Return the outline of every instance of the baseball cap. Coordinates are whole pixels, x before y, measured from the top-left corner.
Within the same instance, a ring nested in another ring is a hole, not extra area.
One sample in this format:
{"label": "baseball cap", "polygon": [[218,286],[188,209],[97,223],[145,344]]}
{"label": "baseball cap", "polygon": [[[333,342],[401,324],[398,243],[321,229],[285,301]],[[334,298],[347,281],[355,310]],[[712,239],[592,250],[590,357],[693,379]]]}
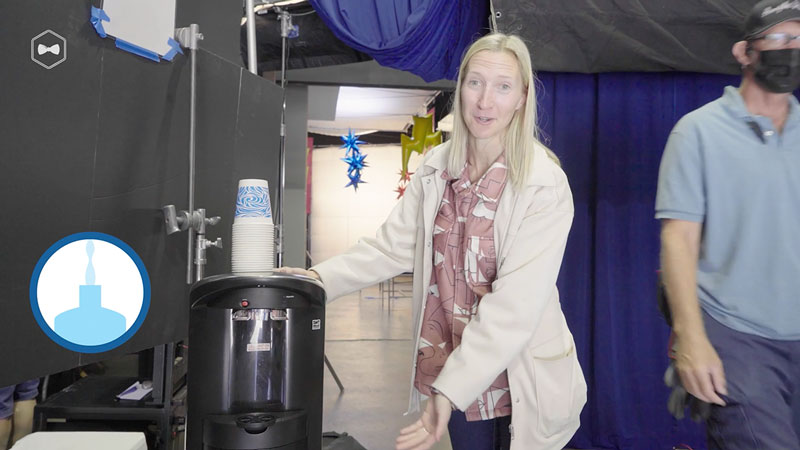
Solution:
{"label": "baseball cap", "polygon": [[745,40],[753,38],[774,26],[787,21],[795,20],[800,21],[800,0],[764,0],[757,3],[750,12],[745,21],[745,31],[744,38]]}

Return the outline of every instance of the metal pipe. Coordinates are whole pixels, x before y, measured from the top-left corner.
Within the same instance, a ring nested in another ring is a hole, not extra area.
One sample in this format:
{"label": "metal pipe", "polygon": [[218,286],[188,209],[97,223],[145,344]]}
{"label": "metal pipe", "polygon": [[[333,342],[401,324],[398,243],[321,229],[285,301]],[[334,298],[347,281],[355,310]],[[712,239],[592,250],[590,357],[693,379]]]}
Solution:
{"label": "metal pipe", "polygon": [[[196,120],[196,82],[197,68],[196,64],[197,48],[197,36],[199,33],[199,28],[197,24],[192,24],[189,26],[190,38],[191,67],[190,78],[190,98],[189,165],[189,199],[188,210],[191,217],[194,211],[195,172]],[[186,280],[187,284],[193,284],[193,279],[192,275],[193,269],[193,257],[195,233],[192,227],[188,231],[187,256],[187,275]]]}
{"label": "metal pipe", "polygon": [[246,25],[247,39],[248,61],[248,68],[251,73],[258,75],[256,47],[255,26],[255,19],[254,0],[246,0]]}
{"label": "metal pipe", "polygon": [[277,196],[277,201],[278,207],[275,219],[276,225],[276,267],[283,267],[284,221],[284,202],[286,154],[285,146],[286,134],[286,129],[285,124],[286,118],[286,76],[287,54],[287,42],[290,25],[289,24],[290,16],[287,10],[280,11],[281,19],[282,53],[281,66],[281,76],[282,102],[280,132],[279,163],[279,184]]}
{"label": "metal pipe", "polygon": [[201,208],[197,212],[198,226],[195,231],[196,231],[195,268],[195,281],[200,281],[204,276],[204,271],[207,260],[206,259],[206,253],[205,238],[206,230],[205,209]]}
{"label": "metal pipe", "polygon": [[[199,281],[203,279],[204,277],[205,267],[206,261],[204,256],[203,258],[197,265],[195,273],[195,281]],[[201,244],[198,242],[197,246],[200,247]],[[200,250],[198,247],[198,251]]]}

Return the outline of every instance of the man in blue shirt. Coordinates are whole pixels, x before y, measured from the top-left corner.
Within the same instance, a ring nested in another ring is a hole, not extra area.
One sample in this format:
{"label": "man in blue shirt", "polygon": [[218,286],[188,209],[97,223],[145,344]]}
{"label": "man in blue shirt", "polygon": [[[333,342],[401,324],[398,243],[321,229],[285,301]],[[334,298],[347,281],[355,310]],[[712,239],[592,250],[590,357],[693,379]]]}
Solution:
{"label": "man in blue shirt", "polygon": [[792,413],[799,410],[800,376],[800,107],[791,92],[800,86],[800,0],[765,0],[756,4],[746,20],[744,39],[733,46],[732,53],[744,70],[740,88],[727,87],[722,97],[683,117],[671,133],[661,163],[655,214],[662,222],[662,266],[676,342],[676,368],[686,390],[698,399],[714,404],[707,426],[709,449],[800,449],[800,430]]}

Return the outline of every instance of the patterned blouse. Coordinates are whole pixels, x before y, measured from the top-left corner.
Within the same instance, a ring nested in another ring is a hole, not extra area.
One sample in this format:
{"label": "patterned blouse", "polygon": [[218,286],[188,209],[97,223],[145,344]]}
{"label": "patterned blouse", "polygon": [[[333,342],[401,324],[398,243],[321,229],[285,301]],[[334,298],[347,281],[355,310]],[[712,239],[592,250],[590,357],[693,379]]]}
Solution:
{"label": "patterned blouse", "polygon": [[[434,225],[433,238],[434,262],[423,320],[415,380],[415,388],[424,395],[431,396],[431,388],[452,350],[460,344],[463,330],[477,311],[480,298],[474,291],[489,292],[496,275],[496,257],[493,233],[495,212],[507,180],[505,158],[503,153],[475,184],[470,183],[468,165],[457,178],[451,179],[446,170],[441,176],[448,181]],[[511,405],[507,374],[504,370],[489,387],[465,412],[468,421],[484,420],[511,415]]]}

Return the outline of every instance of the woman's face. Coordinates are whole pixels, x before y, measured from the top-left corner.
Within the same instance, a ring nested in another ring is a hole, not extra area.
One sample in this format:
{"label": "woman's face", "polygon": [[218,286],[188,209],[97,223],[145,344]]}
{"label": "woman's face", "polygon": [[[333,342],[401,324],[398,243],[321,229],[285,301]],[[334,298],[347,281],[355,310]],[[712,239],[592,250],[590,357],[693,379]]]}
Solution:
{"label": "woman's face", "polygon": [[494,141],[500,143],[516,111],[524,105],[526,92],[516,57],[511,52],[483,50],[473,55],[467,65],[461,88],[461,109],[462,115],[472,138],[485,142]]}

